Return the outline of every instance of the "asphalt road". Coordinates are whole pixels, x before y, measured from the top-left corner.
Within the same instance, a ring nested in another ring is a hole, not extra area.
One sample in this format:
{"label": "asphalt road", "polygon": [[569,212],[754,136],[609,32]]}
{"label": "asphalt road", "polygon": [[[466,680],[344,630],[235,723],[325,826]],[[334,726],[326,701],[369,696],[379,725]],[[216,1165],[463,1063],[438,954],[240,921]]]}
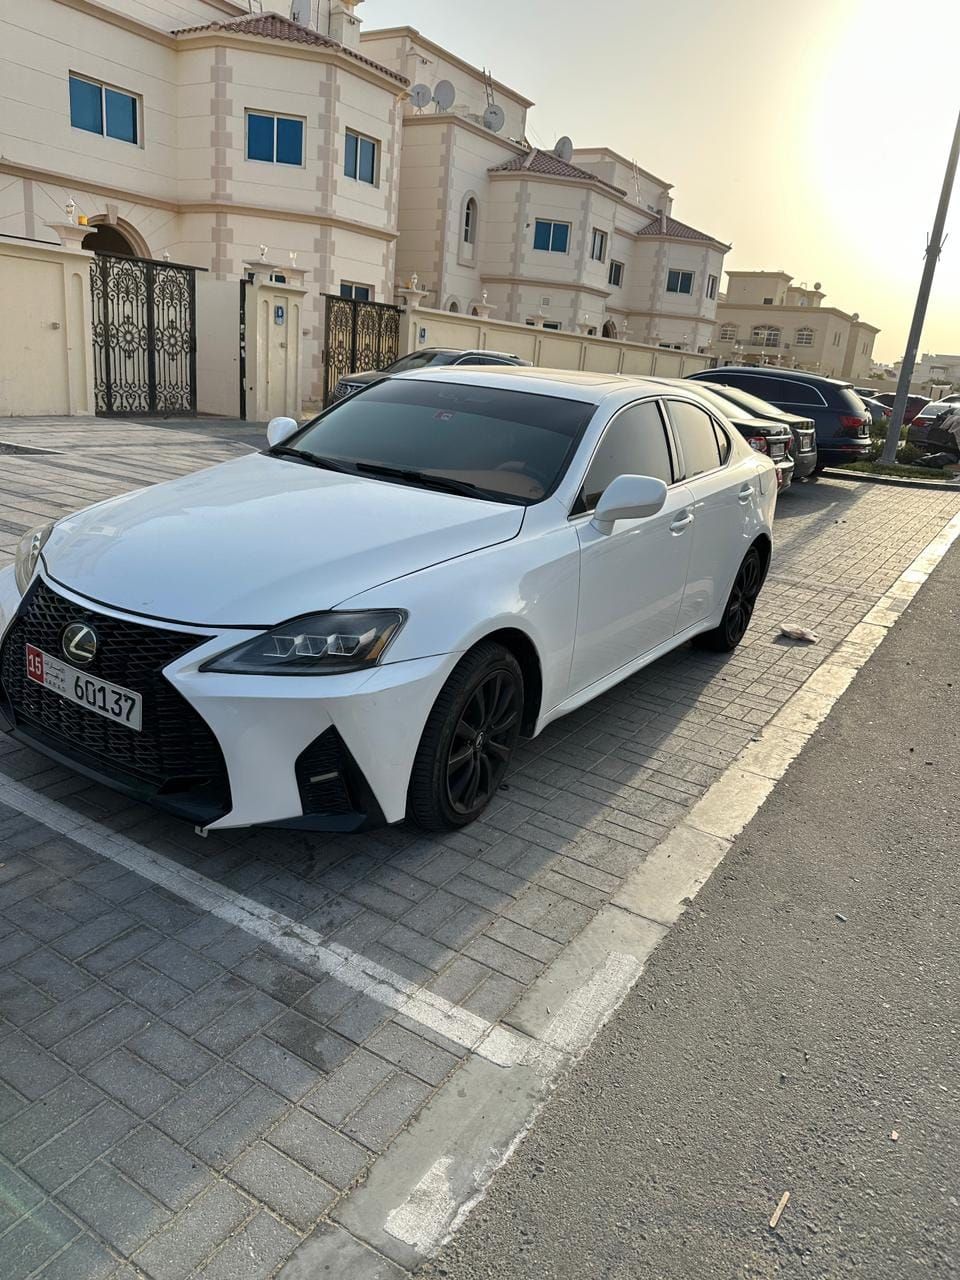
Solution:
{"label": "asphalt road", "polygon": [[[946,557],[651,961],[632,995],[555,1097],[452,1244],[419,1275],[470,1280],[687,1280],[795,1276],[906,1280],[960,1276],[960,843],[956,794],[960,704],[960,545]],[[785,1191],[791,1195],[776,1230],[768,1222]]]}

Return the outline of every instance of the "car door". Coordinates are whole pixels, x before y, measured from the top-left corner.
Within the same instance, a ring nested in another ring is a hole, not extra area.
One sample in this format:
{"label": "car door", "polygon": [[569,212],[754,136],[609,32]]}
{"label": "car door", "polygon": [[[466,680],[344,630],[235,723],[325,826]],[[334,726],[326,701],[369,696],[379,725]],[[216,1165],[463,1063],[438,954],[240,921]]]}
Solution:
{"label": "car door", "polygon": [[[570,683],[572,695],[668,641],[674,634],[685,585],[691,541],[692,495],[687,486],[676,482],[672,447],[659,405],[653,399],[622,408],[609,422],[590,463],[572,518],[576,524],[581,556],[580,601]],[[658,514],[642,519],[616,521],[611,533],[600,533],[591,521],[597,499],[612,480],[625,473],[658,477],[669,486],[665,505]]]}
{"label": "car door", "polygon": [[747,545],[745,540],[754,526],[753,515],[759,491],[758,469],[752,458],[739,459],[725,430],[705,408],[687,401],[667,399],[667,410],[677,443],[682,476],[693,497],[693,521],[690,556],[683,599],[679,613],[677,631],[683,631],[712,617],[723,605]]}

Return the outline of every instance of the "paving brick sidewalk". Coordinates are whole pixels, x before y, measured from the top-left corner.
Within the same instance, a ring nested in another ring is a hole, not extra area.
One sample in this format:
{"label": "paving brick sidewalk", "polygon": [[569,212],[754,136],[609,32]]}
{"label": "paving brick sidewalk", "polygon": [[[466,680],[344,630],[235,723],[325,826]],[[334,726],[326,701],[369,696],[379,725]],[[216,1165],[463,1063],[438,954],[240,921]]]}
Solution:
{"label": "paving brick sidewalk", "polygon": [[[462,1047],[137,876],[112,860],[0,805],[0,1275],[5,1280],[260,1279],[273,1276],[311,1230],[337,1221],[337,1204],[467,1056]],[[780,500],[776,564],[746,642],[731,659],[680,650],[555,725],[523,749],[504,795],[482,822],[457,835],[428,839],[402,827],[347,838],[258,831],[196,837],[190,827],[123,799],[0,737],[0,780],[20,779],[34,790],[126,837],[268,907],[490,1022],[507,1019],[518,999],[715,779],[960,508],[960,495],[830,481],[796,488]],[[88,502],[228,457],[260,442],[256,433],[201,426],[0,422],[0,440],[58,452],[0,456],[0,563],[24,528]],[[823,637],[815,647],[796,647],[778,637],[782,621],[811,627]]]}

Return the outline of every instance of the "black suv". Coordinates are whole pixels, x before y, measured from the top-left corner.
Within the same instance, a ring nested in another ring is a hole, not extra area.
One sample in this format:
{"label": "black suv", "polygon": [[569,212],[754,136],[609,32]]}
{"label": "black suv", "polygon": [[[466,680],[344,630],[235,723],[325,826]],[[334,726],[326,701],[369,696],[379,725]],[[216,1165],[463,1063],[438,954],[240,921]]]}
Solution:
{"label": "black suv", "polygon": [[871,448],[870,433],[871,415],[851,383],[797,370],[752,366],[721,366],[688,375],[691,379],[739,387],[787,412],[801,414],[815,421],[819,471],[826,465],[857,461],[867,457]]}

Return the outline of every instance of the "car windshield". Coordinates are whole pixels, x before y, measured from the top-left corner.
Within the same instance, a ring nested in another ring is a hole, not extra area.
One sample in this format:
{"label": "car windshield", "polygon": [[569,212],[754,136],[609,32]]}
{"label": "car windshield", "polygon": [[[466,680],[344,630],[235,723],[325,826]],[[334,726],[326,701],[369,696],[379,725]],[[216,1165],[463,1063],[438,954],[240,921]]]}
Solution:
{"label": "car windshield", "polygon": [[540,501],[555,488],[595,408],[594,404],[533,393],[439,381],[390,379],[330,408],[289,442],[299,451],[336,461],[345,469],[433,488],[452,487],[476,497],[523,504]]}
{"label": "car windshield", "polygon": [[413,371],[424,367],[451,364],[457,357],[460,352],[429,350],[424,350],[405,355],[392,364],[388,366],[386,371],[392,374]]}
{"label": "car windshield", "polygon": [[722,389],[718,387],[715,391],[716,395],[731,401],[742,409],[758,416],[768,416],[781,417],[785,416],[777,407],[759,397],[753,395],[734,386],[724,385]]}

